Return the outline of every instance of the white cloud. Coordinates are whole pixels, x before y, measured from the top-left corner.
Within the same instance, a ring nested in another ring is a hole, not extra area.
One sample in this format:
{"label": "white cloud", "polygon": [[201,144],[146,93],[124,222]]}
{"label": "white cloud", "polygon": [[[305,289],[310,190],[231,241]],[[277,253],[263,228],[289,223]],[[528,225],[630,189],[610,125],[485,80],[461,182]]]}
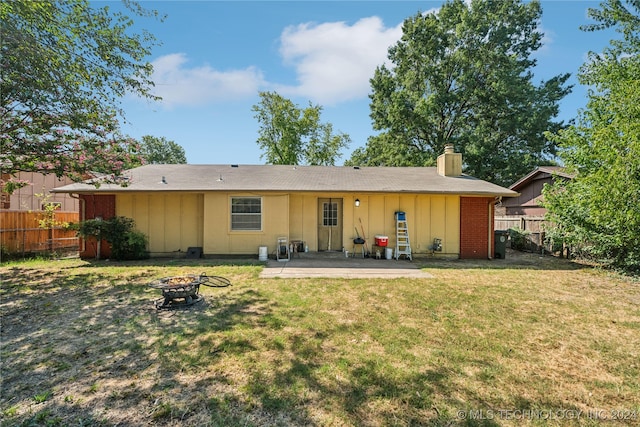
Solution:
{"label": "white cloud", "polygon": [[157,58],[153,63],[154,71],[151,79],[155,82],[154,94],[163,98],[161,104],[167,108],[182,106],[196,106],[255,96],[261,90],[274,90],[286,97],[304,97],[325,106],[366,97],[370,90],[370,80],[376,67],[387,62],[387,49],[397,42],[402,35],[401,24],[387,28],[379,17],[362,18],[351,26],[342,21],[317,24],[307,23],[285,28],[280,37],[280,53],[286,66],[292,66],[295,70],[297,83],[266,82],[262,72],[257,66],[225,71],[221,71],[206,65],[190,66],[188,56],[184,53],[174,53]]}
{"label": "white cloud", "polygon": [[152,63],[154,68],[152,79],[155,83],[154,94],[163,98],[161,102],[165,107],[170,108],[177,106],[194,106],[234,99],[240,97],[254,96],[257,92],[259,87],[264,84],[262,73],[256,67],[249,67],[241,70],[219,71],[207,66],[201,66],[193,68],[186,68],[187,58],[186,54],[176,53],[160,57]]}
{"label": "white cloud", "polygon": [[552,47],[555,43],[556,39],[556,33],[552,30],[547,28],[543,25],[541,21],[538,21],[537,26],[537,31],[543,34],[541,41],[541,45],[537,52],[541,55],[549,53],[551,51]]}
{"label": "white cloud", "polygon": [[376,67],[386,62],[388,48],[397,42],[402,35],[401,24],[387,29],[379,17],[371,17],[361,19],[351,26],[343,22],[316,24],[308,23],[287,27],[281,35],[281,54],[286,64],[291,64],[297,72],[298,85],[292,86],[282,85],[275,88],[283,96],[303,96],[321,104],[332,104],[353,99],[365,97],[370,91],[370,80]]}

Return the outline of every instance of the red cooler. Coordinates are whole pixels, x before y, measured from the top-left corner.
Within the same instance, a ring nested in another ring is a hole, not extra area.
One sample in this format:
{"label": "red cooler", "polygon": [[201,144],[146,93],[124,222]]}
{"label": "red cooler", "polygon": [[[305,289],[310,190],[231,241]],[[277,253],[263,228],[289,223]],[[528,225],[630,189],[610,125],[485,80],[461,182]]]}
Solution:
{"label": "red cooler", "polygon": [[388,236],[376,235],[375,238],[375,244],[376,246],[385,247],[388,245]]}

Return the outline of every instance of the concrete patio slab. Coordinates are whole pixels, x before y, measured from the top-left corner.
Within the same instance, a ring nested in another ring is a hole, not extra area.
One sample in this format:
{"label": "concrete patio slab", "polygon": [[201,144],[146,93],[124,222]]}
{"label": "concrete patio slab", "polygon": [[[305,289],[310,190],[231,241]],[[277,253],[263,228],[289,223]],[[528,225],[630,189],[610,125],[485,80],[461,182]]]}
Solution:
{"label": "concrete patio slab", "polygon": [[397,260],[391,260],[370,258],[347,258],[341,253],[306,253],[296,254],[290,261],[280,261],[269,259],[265,267],[260,274],[260,278],[343,278],[347,279],[362,278],[434,278],[427,272],[420,270],[417,265],[412,262],[403,259]]}

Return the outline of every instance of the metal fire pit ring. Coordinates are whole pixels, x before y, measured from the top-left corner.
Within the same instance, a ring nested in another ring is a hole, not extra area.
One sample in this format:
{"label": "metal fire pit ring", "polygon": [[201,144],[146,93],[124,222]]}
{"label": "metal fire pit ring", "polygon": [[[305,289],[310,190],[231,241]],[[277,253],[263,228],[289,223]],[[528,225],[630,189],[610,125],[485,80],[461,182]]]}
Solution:
{"label": "metal fire pit ring", "polygon": [[189,306],[201,301],[203,299],[199,292],[199,288],[203,280],[202,276],[188,275],[176,276],[161,278],[156,282],[149,285],[150,287],[162,290],[162,298],[156,301],[155,305],[157,309],[161,309],[174,308],[178,306]]}
{"label": "metal fire pit ring", "polygon": [[228,279],[218,276],[209,277],[204,273],[198,276],[194,275],[171,276],[159,279],[158,281],[149,285],[150,287],[162,290],[162,298],[155,301],[155,305],[157,309],[166,309],[190,306],[200,302],[204,299],[199,293],[200,285],[215,287],[224,287],[232,285]]}

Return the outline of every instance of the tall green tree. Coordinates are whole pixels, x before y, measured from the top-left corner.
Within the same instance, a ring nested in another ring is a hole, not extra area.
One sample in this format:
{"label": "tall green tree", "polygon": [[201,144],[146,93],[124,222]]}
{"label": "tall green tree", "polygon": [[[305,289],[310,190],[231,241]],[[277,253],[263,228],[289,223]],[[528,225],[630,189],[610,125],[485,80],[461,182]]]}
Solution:
{"label": "tall green tree", "polygon": [[[119,101],[126,93],[153,99],[151,75],[152,67],[146,58],[155,42],[153,36],[145,32],[135,33],[131,32],[132,19],[120,12],[112,13],[108,5],[98,8],[84,0],[31,1],[17,0],[0,2],[0,145],[0,161],[2,172],[13,175],[21,171],[51,173],[81,181],[97,171],[106,179],[113,178],[136,161],[136,142],[119,134],[118,119],[124,117]],[[155,12],[144,10],[135,3],[126,1],[130,11],[139,16],[156,16]],[[10,190],[24,184],[8,181],[3,185]]]}
{"label": "tall green tree", "polygon": [[618,268],[636,272],[640,271],[640,2],[632,1],[607,0],[601,4],[601,9],[589,9],[589,14],[598,23],[582,27],[589,32],[612,27],[623,37],[614,41],[601,53],[591,53],[579,73],[579,83],[590,86],[588,104],[581,112],[575,125],[549,136],[562,147],[559,154],[569,171],[575,173],[575,178],[569,182],[546,187],[543,192],[549,220],[556,226],[548,231],[555,237],[580,250],[580,254]]}
{"label": "tall green tree", "polygon": [[543,82],[538,86],[534,85],[532,69],[536,63],[530,56],[540,47],[542,35],[537,28],[542,11],[539,2],[473,0],[469,3],[462,0],[453,0],[444,4],[437,13],[418,14],[404,21],[402,39],[389,49],[388,57],[393,67],[379,66],[371,80],[371,116],[374,128],[379,134],[370,138],[366,146],[353,152],[348,164],[402,166],[432,166],[446,144],[451,144],[464,155],[466,173],[507,186],[538,165],[549,161],[555,153],[555,145],[544,138],[544,131],[558,129],[563,125],[552,121],[558,115],[558,102],[571,90],[566,84],[569,74],[560,75]]}
{"label": "tall green tree", "polygon": [[253,106],[254,116],[260,124],[258,144],[263,151],[262,158],[266,159],[266,164],[298,165],[302,164],[313,165],[334,165],[340,154],[340,150],[348,146],[351,140],[347,134],[340,132],[334,133],[332,123],[321,123],[321,117],[322,107],[318,105],[310,105],[303,109],[294,104],[291,100],[285,98],[275,92],[260,92],[260,103]]}
{"label": "tall green tree", "polygon": [[168,140],[164,137],[156,137],[149,135],[144,135],[140,144],[140,155],[145,162],[145,163],[156,164],[185,164],[187,161],[184,148],[173,141]]}

